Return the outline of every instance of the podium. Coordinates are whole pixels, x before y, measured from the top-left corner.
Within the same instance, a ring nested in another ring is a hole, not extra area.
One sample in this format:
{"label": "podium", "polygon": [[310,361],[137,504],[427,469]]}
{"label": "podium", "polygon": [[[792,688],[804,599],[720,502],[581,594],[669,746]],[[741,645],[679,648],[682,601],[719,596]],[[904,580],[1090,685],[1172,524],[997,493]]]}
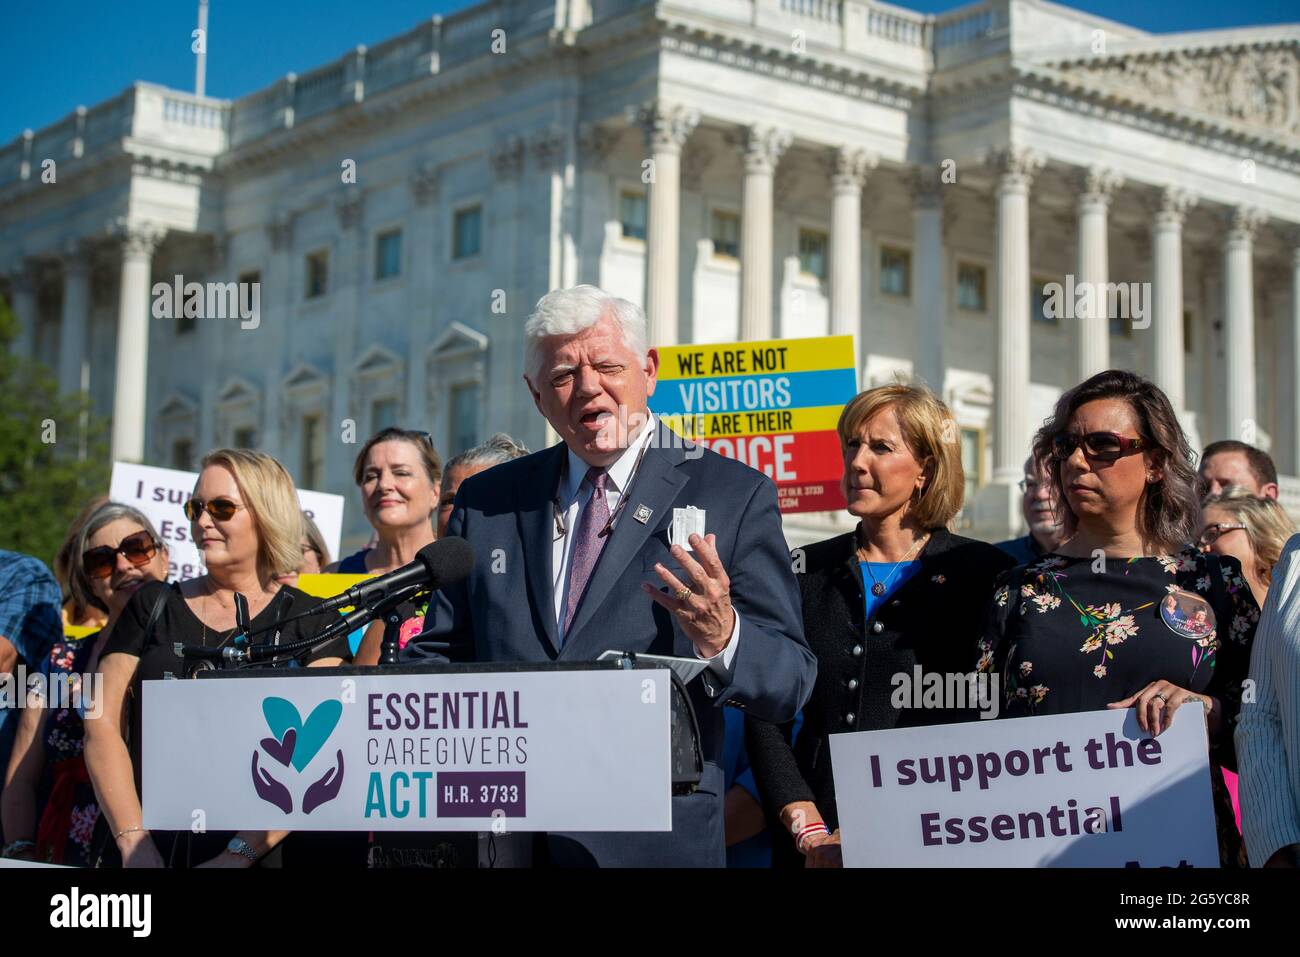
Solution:
{"label": "podium", "polygon": [[672,795],[692,793],[704,770],[698,725],[688,694],[671,668],[627,654],[608,661],[270,669],[201,672],[196,680],[174,679],[143,683],[143,814],[145,827],[161,830],[206,830],[448,831],[670,831]]}

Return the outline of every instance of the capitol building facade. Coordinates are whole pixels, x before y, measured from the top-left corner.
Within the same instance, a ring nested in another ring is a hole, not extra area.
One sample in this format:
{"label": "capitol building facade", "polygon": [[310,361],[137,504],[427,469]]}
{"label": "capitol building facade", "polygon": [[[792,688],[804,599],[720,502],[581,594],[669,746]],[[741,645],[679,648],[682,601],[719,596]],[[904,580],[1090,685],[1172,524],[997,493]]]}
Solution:
{"label": "capitol building facade", "polygon": [[[537,449],[550,439],[523,382],[523,322],[546,290],[586,281],[645,305],[653,345],[853,334],[862,386],[916,378],[942,393],[958,419],[970,493],[961,526],[988,537],[1012,534],[1020,523],[1016,485],[1032,434],[1063,389],[1111,365],[1150,375],[1171,397],[1195,443],[1238,437],[1272,451],[1292,509],[1300,499],[1300,61],[1300,25],[1155,35],[1042,0],[988,0],[935,17],[868,0],[499,0],[470,7],[230,102],[143,83],[0,147],[0,285],[21,322],[20,352],[54,368],[65,391],[87,390],[97,412],[111,417],[114,458],[189,469],[215,445],[257,446],[283,460],[301,486],[348,495],[347,546],[369,534],[351,486],[351,460],[367,434],[390,423],[429,430],[446,456],[504,430]],[[157,292],[202,283],[210,307],[233,282],[252,312],[186,315],[186,299]],[[791,544],[823,537],[842,517],[787,516]]]}

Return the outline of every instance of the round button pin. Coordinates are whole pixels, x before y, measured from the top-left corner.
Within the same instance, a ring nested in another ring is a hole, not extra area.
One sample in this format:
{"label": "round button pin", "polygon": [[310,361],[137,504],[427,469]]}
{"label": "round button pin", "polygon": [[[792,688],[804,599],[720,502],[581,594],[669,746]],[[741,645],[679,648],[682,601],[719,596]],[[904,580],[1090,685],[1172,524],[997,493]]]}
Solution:
{"label": "round button pin", "polygon": [[1180,589],[1166,595],[1160,605],[1161,617],[1167,627],[1176,634],[1194,641],[1203,646],[1209,643],[1215,635],[1216,621],[1215,613],[1207,600],[1192,592]]}

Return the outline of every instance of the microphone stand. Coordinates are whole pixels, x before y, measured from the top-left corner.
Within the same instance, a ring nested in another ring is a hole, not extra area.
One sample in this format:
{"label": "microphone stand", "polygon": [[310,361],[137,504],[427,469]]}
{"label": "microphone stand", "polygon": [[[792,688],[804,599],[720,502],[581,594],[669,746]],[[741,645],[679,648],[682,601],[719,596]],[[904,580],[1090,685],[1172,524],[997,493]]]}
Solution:
{"label": "microphone stand", "polygon": [[[385,616],[385,641],[390,627],[389,620],[395,616],[396,622],[392,626],[394,648],[398,640],[402,617],[397,607],[429,587],[422,583],[409,586],[382,598],[371,605],[365,607],[365,618],[354,626],[364,628],[367,623]],[[302,651],[310,649],[321,643],[319,635],[275,647],[277,652],[272,658],[265,660],[273,660]],[[265,650],[269,646],[261,645],[249,646],[245,654],[250,656],[247,661],[249,665],[258,663],[251,655]],[[395,651],[392,664],[397,663]],[[330,628],[338,627],[336,622]]]}
{"label": "microphone stand", "polygon": [[384,622],[384,629],[379,662],[379,666],[395,666],[399,664],[400,640],[400,632],[403,618],[398,608],[409,596],[400,592],[379,601],[372,609],[375,619],[382,618]]}

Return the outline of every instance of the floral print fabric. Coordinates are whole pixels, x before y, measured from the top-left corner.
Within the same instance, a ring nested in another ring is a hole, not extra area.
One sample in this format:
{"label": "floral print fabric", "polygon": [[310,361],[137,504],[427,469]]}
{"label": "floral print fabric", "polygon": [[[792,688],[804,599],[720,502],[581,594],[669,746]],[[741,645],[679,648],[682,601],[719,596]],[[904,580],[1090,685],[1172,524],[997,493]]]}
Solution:
{"label": "floral print fabric", "polygon": [[[92,837],[100,812],[94,792],[81,766],[84,741],[83,715],[75,708],[59,708],[51,711],[46,720],[44,738],[45,776],[57,784],[51,796],[55,803],[66,806],[59,791],[70,789],[70,817],[61,860],[52,848],[45,848],[46,862],[81,867],[90,866]],[[50,655],[50,679],[62,674],[69,676],[68,691],[72,701],[80,701],[80,676],[85,673],[92,649],[98,637],[97,633],[80,638],[65,638],[55,643]],[[57,787],[60,776],[70,777]],[[46,814],[55,812],[55,807],[46,807]]]}
{"label": "floral print fabric", "polygon": [[[1223,700],[1225,718],[1234,722],[1249,659],[1249,649],[1261,613],[1235,559],[1203,554],[1190,547],[1175,556],[1125,559],[1073,558],[1052,554],[1006,572],[998,581],[984,634],[979,642],[979,671],[999,675],[1007,717],[1099,710],[1142,689],[1149,682],[1162,679],[1189,690],[1209,693]],[[1175,633],[1161,617],[1161,601],[1175,592],[1189,592],[1205,600],[1213,610],[1215,628],[1206,636],[1194,639]]]}

